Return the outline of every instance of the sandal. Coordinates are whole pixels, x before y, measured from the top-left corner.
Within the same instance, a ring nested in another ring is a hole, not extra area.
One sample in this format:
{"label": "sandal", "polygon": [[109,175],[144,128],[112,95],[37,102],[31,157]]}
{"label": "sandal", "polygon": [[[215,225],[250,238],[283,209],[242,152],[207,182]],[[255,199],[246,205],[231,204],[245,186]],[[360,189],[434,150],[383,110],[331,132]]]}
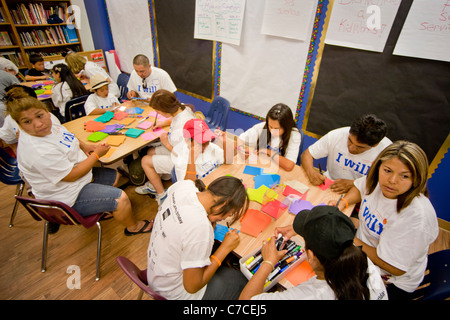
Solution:
{"label": "sandal", "polygon": [[152,227],[150,230],[146,231],[145,230],[151,222],[152,224],[153,222],[153,220],[149,221],[148,220],[144,220],[145,222],[144,226],[138,231],[136,232],[132,232],[128,230],[127,229],[127,228],[124,229],[124,233],[126,236],[130,236],[144,233],[148,233],[152,231]]}
{"label": "sandal", "polygon": [[102,221],[109,220],[113,218],[113,215],[109,213],[106,213],[98,220]]}

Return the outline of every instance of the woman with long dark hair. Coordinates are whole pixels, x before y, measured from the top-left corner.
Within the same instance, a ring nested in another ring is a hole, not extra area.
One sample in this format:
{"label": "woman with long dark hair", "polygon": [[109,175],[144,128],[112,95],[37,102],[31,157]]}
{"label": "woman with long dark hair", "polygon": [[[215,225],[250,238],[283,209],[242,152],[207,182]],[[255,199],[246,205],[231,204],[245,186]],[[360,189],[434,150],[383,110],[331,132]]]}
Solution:
{"label": "woman with long dark hair", "polygon": [[265,121],[257,124],[239,136],[238,143],[238,151],[252,152],[253,151],[266,154],[283,169],[290,172],[294,167],[298,157],[301,140],[301,135],[296,126],[291,109],[286,105],[282,103],[278,103],[271,108],[268,112]]}
{"label": "woman with long dark hair", "polygon": [[286,250],[278,251],[275,245],[275,236],[268,242],[264,242],[262,248],[263,261],[258,270],[253,276],[241,294],[240,299],[284,300],[387,300],[387,294],[378,269],[372,264],[360,247],[354,246],[353,241],[356,230],[351,220],[334,206],[317,206],[310,210],[305,210],[298,213],[294,220],[293,225],[276,229],[275,235],[282,234],[285,240],[298,234],[303,237],[305,244],[305,249],[308,261],[315,273],[314,277],[294,287],[282,292],[268,293],[262,293],[266,279],[273,270],[275,265],[285,255]]}

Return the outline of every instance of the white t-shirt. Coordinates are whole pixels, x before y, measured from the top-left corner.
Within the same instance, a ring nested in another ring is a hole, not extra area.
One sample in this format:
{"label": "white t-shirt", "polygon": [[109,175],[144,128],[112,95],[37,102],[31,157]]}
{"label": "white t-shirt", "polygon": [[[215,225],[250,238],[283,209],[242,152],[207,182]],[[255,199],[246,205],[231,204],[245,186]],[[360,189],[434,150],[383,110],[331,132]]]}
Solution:
{"label": "white t-shirt", "polygon": [[179,142],[184,142],[183,129],[186,122],[190,120],[195,118],[195,114],[193,113],[192,109],[187,106],[186,105],[185,109],[174,117],[173,118],[170,126],[168,136],[169,142],[174,148]]}
{"label": "white t-shirt", "polygon": [[[3,127],[0,128],[0,138],[8,144],[13,144],[17,143],[17,132],[20,132],[20,129],[17,123],[12,119],[10,115],[7,115],[5,119]],[[60,124],[60,122],[58,118],[51,113],[50,114],[52,121],[52,123]]]}
{"label": "white t-shirt", "polygon": [[[376,248],[378,257],[389,264],[405,272],[403,276],[393,276],[388,280],[404,291],[413,292],[422,281],[426,267],[429,245],[437,238],[439,231],[438,223],[435,210],[427,197],[423,195],[416,197],[409,206],[397,213],[397,200],[384,197],[378,184],[375,189],[370,195],[366,195],[366,177],[355,180],[354,184],[361,194],[362,201],[359,213],[360,224],[356,235],[358,239],[371,246]],[[386,271],[382,270],[382,275],[389,275]]]}
{"label": "white t-shirt", "polygon": [[[264,293],[252,297],[252,300],[335,300],[336,297],[332,289],[325,280],[318,280],[316,275],[308,280],[294,287],[288,289],[282,292]],[[367,283],[370,293],[370,300],[387,300],[388,298],[386,289],[383,282],[378,268],[368,259],[368,270],[369,276]]]}
{"label": "white t-shirt", "polygon": [[[301,136],[299,132],[294,128],[291,133],[289,141],[284,157],[289,160],[295,163],[297,162],[298,155],[301,142]],[[256,147],[258,139],[263,131],[266,122],[262,122],[255,125],[240,135],[239,138],[243,141],[248,145],[252,147]],[[276,137],[272,136],[269,148],[274,151],[279,152],[280,141],[280,137]]]}
{"label": "white t-shirt", "polygon": [[119,104],[117,97],[110,93],[108,95],[106,98],[100,97],[95,93],[90,95],[86,101],[84,106],[86,114],[87,115],[88,115],[97,108],[102,109],[112,108],[113,104],[115,103]]}
{"label": "white t-shirt", "polygon": [[154,290],[169,300],[201,300],[206,290],[206,286],[194,294],[187,293],[183,285],[183,269],[200,268],[210,265],[210,256],[214,241],[214,231],[211,223],[207,217],[207,213],[197,197],[198,190],[192,180],[183,180],[172,185],[167,192],[167,198],[159,208],[155,219],[147,253],[148,261],[147,276],[148,282]]}
{"label": "white t-shirt", "polygon": [[110,84],[108,85],[109,89],[109,93],[113,95],[118,98],[119,96],[120,98],[120,90],[117,84],[104,69],[94,62],[90,61],[86,61],[86,63],[84,69],[80,73],[84,75],[90,79],[91,78],[96,74],[100,74],[104,77],[110,80]]}
{"label": "white t-shirt", "polygon": [[19,169],[33,189],[33,193],[37,199],[55,200],[63,202],[70,206],[73,206],[81,189],[92,180],[92,171],[74,182],[66,182],[62,181],[71,171],[73,167],[87,158],[86,154],[80,149],[78,140],[75,135],[66,130],[64,126],[53,122],[52,127],[51,134],[44,137],[37,137],[29,135],[23,129],[20,133],[17,151],[17,157]]}
{"label": "white t-shirt", "polygon": [[151,98],[154,92],[160,89],[164,89],[174,93],[177,89],[168,73],[164,70],[153,66],[151,68],[151,74],[145,79],[145,83],[147,86],[147,90],[143,86],[143,79],[137,74],[134,69],[131,73],[130,78],[127,86],[130,91],[134,91],[138,93],[140,98]]}
{"label": "white t-shirt", "polygon": [[53,103],[55,107],[59,109],[61,115],[65,117],[65,107],[67,102],[72,99],[73,95],[72,91],[67,82],[62,82],[55,84],[52,88],[52,96],[51,98]]}
{"label": "white t-shirt", "polygon": [[393,142],[385,136],[378,145],[360,154],[351,154],[348,149],[347,143],[349,134],[350,127],[344,127],[338,129],[332,130],[312,145],[308,149],[313,158],[316,159],[327,157],[327,170],[324,174],[332,180],[341,179],[345,179],[354,180],[367,174],[373,162],[382,150],[383,150]]}
{"label": "white t-shirt", "polygon": [[[199,155],[195,161],[196,166],[195,166],[197,177],[197,179],[201,179],[207,176],[211,172],[218,167],[223,164],[224,158],[224,152],[222,148],[215,144],[211,142],[205,149],[202,154]],[[187,143],[178,143],[174,148],[171,154],[171,158],[174,165],[177,178],[177,180],[184,180],[188,164],[190,160],[190,151]]]}

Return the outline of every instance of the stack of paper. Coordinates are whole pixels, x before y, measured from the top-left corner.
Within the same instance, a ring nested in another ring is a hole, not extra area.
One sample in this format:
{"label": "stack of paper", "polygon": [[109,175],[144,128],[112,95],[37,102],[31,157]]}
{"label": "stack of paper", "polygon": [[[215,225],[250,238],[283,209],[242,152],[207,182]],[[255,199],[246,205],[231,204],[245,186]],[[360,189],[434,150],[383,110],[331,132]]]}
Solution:
{"label": "stack of paper", "polygon": [[107,135],[109,134],[102,132],[94,132],[94,133],[90,135],[87,139],[88,141],[97,142],[102,140],[109,136]]}
{"label": "stack of paper", "polygon": [[93,120],[104,123],[108,122],[114,118],[114,112],[108,111],[99,117]]}
{"label": "stack of paper", "polygon": [[138,137],[146,131],[138,129],[132,128],[131,128],[126,131],[125,135],[129,137],[136,138]]}
{"label": "stack of paper", "polygon": [[257,210],[252,209],[248,209],[244,216],[240,219],[241,227],[241,231],[254,237],[256,237],[269,225],[272,220],[269,216]]}

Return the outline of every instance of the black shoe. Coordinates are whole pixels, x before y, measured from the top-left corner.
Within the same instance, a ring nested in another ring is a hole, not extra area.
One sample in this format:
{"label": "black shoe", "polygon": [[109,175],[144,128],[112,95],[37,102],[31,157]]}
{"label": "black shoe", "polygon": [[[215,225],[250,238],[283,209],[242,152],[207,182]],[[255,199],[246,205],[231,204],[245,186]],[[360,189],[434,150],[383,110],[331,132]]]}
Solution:
{"label": "black shoe", "polygon": [[49,234],[54,234],[59,230],[60,226],[60,224],[49,222],[48,231]]}

